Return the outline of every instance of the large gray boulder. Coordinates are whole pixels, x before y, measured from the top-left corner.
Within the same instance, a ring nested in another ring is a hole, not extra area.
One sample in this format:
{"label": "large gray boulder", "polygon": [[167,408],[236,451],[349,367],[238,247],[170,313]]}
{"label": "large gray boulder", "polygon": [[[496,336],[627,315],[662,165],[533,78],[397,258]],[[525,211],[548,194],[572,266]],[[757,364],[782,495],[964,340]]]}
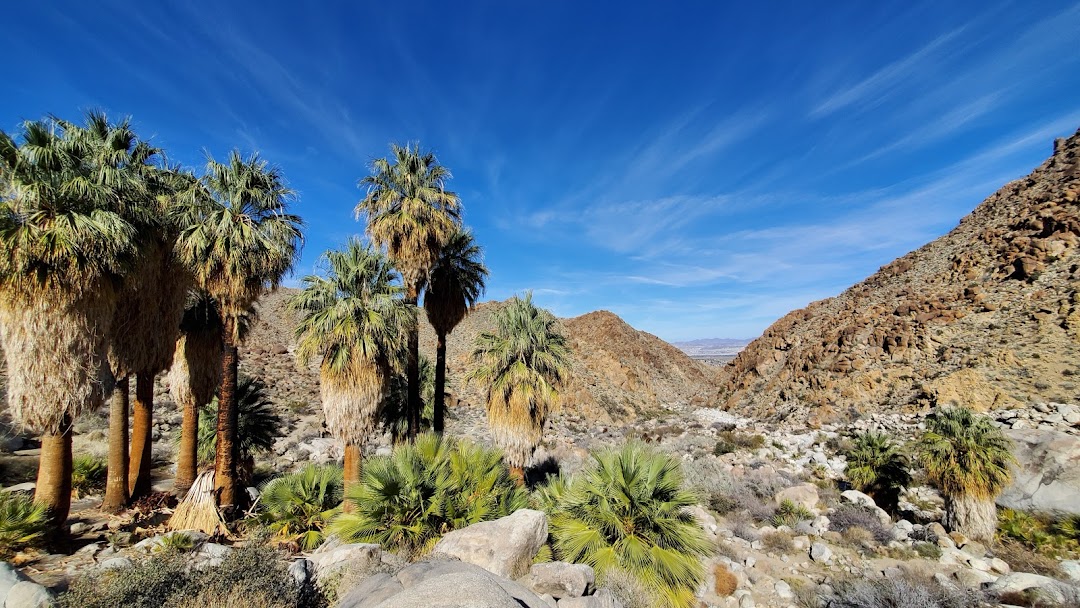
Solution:
{"label": "large gray boulder", "polygon": [[382,560],[383,552],[381,545],[369,543],[344,543],[336,537],[331,537],[317,549],[306,557],[313,569],[315,578],[324,577],[344,567],[349,566],[363,568]]}
{"label": "large gray boulder", "polygon": [[1000,595],[1007,592],[1021,592],[1031,589],[1037,590],[1039,594],[1055,603],[1061,603],[1080,595],[1080,589],[1049,577],[1028,573],[1017,572],[1002,576],[989,585],[989,590],[994,593]]}
{"label": "large gray boulder", "polygon": [[548,594],[557,599],[583,596],[591,593],[595,584],[595,574],[593,568],[584,564],[572,564],[564,562],[551,562],[532,565],[527,575],[518,581],[538,595]]}
{"label": "large gray boulder", "polygon": [[516,608],[549,608],[549,604],[527,589],[513,581],[495,575],[478,566],[456,561],[423,561],[409,566],[394,576],[384,573],[376,574],[344,593],[338,605],[339,608]]}
{"label": "large gray boulder", "polygon": [[446,534],[435,546],[434,553],[455,557],[465,562],[479,566],[498,576],[515,579],[524,575],[528,572],[533,559],[548,537],[547,517],[543,512],[523,509],[497,520],[479,523]]}
{"label": "large gray boulder", "polygon": [[53,598],[49,591],[40,584],[30,581],[19,581],[8,590],[4,603],[4,608],[51,608],[54,604]]}
{"label": "large gray boulder", "polygon": [[1057,431],[1034,429],[1010,429],[1005,431],[1014,444],[1014,453],[1018,462],[1012,483],[997,500],[998,505],[1013,509],[1080,514],[1080,501],[1076,500],[1080,493],[1080,438]]}
{"label": "large gray boulder", "polygon": [[12,565],[6,562],[0,562],[0,606],[2,606],[10,589],[18,583],[31,580],[20,571]]}

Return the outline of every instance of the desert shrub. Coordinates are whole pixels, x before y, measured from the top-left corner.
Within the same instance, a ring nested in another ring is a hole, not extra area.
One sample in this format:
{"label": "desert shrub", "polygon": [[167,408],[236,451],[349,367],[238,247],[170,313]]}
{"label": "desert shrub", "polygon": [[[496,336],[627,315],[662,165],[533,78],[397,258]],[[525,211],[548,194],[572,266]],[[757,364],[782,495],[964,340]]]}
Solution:
{"label": "desert shrub", "polygon": [[654,608],[661,604],[655,593],[637,578],[626,572],[619,570],[612,570],[605,577],[604,586],[620,601],[624,608]]}
{"label": "desert shrub", "polygon": [[0,558],[6,557],[23,548],[35,545],[43,541],[47,530],[48,520],[46,507],[40,504],[34,503],[31,497],[19,493],[0,491]]}
{"label": "desert shrub", "polygon": [[1030,549],[1048,557],[1057,558],[1071,557],[1078,549],[1076,521],[1071,517],[1055,518],[1045,514],[1034,514],[1011,509],[1000,509],[998,513],[998,520],[995,538],[999,541],[1014,541]]}
{"label": "desert shrub", "polygon": [[846,452],[847,465],[846,476],[855,488],[873,497],[876,503],[890,513],[896,513],[900,491],[911,483],[911,476],[908,470],[908,459],[894,442],[884,433],[868,432],[854,436],[851,449]]}
{"label": "desert shrub", "polygon": [[595,569],[601,585],[612,571],[623,571],[635,577],[662,600],[658,605],[680,608],[692,605],[695,591],[705,577],[700,558],[712,552],[702,528],[686,508],[697,504],[697,496],[685,490],[679,461],[671,456],[656,452],[639,442],[631,442],[618,449],[604,450],[593,455],[594,463],[572,479],[567,490],[549,514],[550,528],[557,558],[564,561],[588,564]]}
{"label": "desert shrub", "polygon": [[980,605],[979,596],[974,592],[944,586],[933,579],[916,579],[912,577],[900,577],[891,579],[861,578],[838,581],[835,587],[836,595],[828,604],[832,608],[881,608],[887,606],[893,608],[976,608]]}
{"label": "desert shrub", "polygon": [[849,528],[856,527],[862,528],[872,533],[877,543],[886,544],[893,539],[892,531],[881,523],[881,521],[875,513],[861,506],[855,505],[840,505],[828,516],[830,521],[830,530],[842,533]]}
{"label": "desert shrub", "polygon": [[783,500],[770,520],[771,524],[776,527],[785,526],[794,527],[801,521],[813,520],[815,517],[814,513],[802,505],[786,499]]}
{"label": "desert shrub", "polygon": [[337,515],[329,530],[347,542],[376,542],[387,548],[415,555],[426,554],[446,532],[480,522],[505,516],[527,505],[528,495],[515,484],[503,462],[501,452],[463,441],[459,442],[430,433],[419,435],[415,444],[398,444],[391,455],[370,459],[364,466],[360,481],[350,491],[346,498],[354,507],[354,511]]}
{"label": "desert shrub", "polygon": [[714,579],[714,590],[717,596],[722,597],[727,597],[734,593],[738,586],[738,579],[727,567],[721,564],[716,564],[713,569]]}
{"label": "desert shrub", "polygon": [[180,553],[190,551],[196,547],[196,541],[194,537],[182,531],[176,531],[168,534],[161,537],[161,543],[155,548],[159,551],[168,552],[170,551]]}
{"label": "desert shrub", "polygon": [[841,533],[845,544],[861,551],[871,550],[878,544],[873,533],[866,529],[858,526],[853,526],[846,529]]}
{"label": "desert shrub", "polygon": [[1060,576],[1059,561],[1017,541],[1009,539],[1005,539],[995,544],[993,551],[994,555],[1009,564],[1013,571],[1033,573],[1053,577]]}
{"label": "desert shrub", "polygon": [[737,515],[729,518],[730,528],[734,536],[750,542],[754,542],[760,539],[760,535],[753,523],[746,515]]}
{"label": "desert shrub", "polygon": [[311,551],[324,541],[324,529],[338,512],[343,498],[343,473],[341,468],[335,465],[309,465],[301,471],[281,476],[268,482],[262,487],[260,501],[264,509],[257,519],[282,540],[295,541],[304,551]]}
{"label": "desert shrub", "polygon": [[107,469],[107,464],[104,459],[88,455],[81,455],[74,458],[72,464],[72,489],[80,496],[98,493],[104,489],[106,481]]}
{"label": "desert shrub", "polygon": [[916,542],[913,547],[919,556],[927,559],[936,560],[940,558],[942,554],[942,550],[936,543],[926,542]]}
{"label": "desert shrub", "polygon": [[[93,572],[75,580],[68,590],[57,598],[60,608],[183,608],[221,605],[242,608],[276,608],[280,606],[315,607],[320,600],[312,593],[298,590],[295,581],[288,573],[286,563],[277,552],[264,546],[253,545],[235,548],[218,565],[193,569],[190,555],[173,551],[164,551],[126,568]],[[227,602],[227,598],[236,598],[236,603]]]}
{"label": "desert shrub", "polygon": [[764,534],[761,539],[765,550],[773,553],[788,554],[794,552],[795,548],[793,538],[791,534],[780,531]]}
{"label": "desert shrub", "polygon": [[718,439],[713,449],[713,455],[718,456],[743,450],[756,450],[764,446],[765,442],[764,436],[757,434],[750,434],[742,433],[732,430],[723,431],[718,434]]}

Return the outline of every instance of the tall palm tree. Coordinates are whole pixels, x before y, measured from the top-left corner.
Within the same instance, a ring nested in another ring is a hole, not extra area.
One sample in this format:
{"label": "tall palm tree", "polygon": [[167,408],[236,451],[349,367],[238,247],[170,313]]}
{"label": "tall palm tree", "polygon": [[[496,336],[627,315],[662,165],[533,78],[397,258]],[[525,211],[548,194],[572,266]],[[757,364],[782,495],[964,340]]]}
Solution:
{"label": "tall palm tree", "polygon": [[875,503],[891,514],[897,514],[900,491],[911,482],[907,458],[896,444],[884,433],[870,432],[856,435],[852,449],[846,453],[847,464],[846,473],[849,481],[859,490],[865,492],[874,499]]}
{"label": "tall palm tree", "polygon": [[431,271],[424,299],[424,306],[427,317],[437,335],[433,416],[433,430],[437,433],[442,433],[444,428],[446,364],[446,337],[461,322],[483,292],[488,271],[482,261],[482,250],[475,242],[470,231],[459,229],[444,243],[439,256]]}
{"label": "tall palm tree", "polygon": [[176,341],[173,362],[168,374],[170,390],[174,400],[182,410],[181,436],[177,459],[177,469],[173,492],[185,493],[195,481],[198,468],[198,439],[200,409],[211,402],[221,381],[223,342],[223,326],[216,304],[208,294],[200,290],[194,290],[189,293],[188,301],[180,325],[180,336]]}
{"label": "tall palm tree", "polygon": [[298,343],[297,355],[301,364],[306,366],[313,357],[320,357],[320,390],[327,427],[345,446],[344,478],[347,489],[360,479],[360,448],[375,426],[379,407],[388,392],[390,379],[404,335],[415,327],[415,307],[407,305],[401,298],[402,288],[397,282],[397,273],[387,257],[356,239],[351,239],[342,251],[326,251],[327,276],[304,276],[303,288],[290,302],[290,307],[300,315],[295,333]]}
{"label": "tall palm tree", "polygon": [[[391,144],[392,160],[384,158],[372,162],[372,175],[362,179],[360,183],[368,192],[356,208],[357,216],[365,215],[367,220],[366,233],[377,246],[385,247],[396,268],[401,272],[405,289],[405,301],[414,308],[430,272],[437,260],[442,246],[460,226],[459,197],[444,187],[451,176],[431,152],[421,152],[419,144],[402,146]],[[410,440],[414,440],[418,430],[421,405],[419,379],[419,349],[418,328],[409,331],[407,357],[409,432]]]}
{"label": "tall palm tree", "polygon": [[945,500],[945,527],[985,543],[992,540],[997,521],[995,499],[1004,489],[1011,479],[1011,466],[1015,461],[1010,440],[988,417],[977,415],[967,407],[941,409],[926,418],[926,430],[921,439],[921,461],[926,470],[929,481],[940,490]]}
{"label": "tall palm tree", "polygon": [[299,253],[302,223],[299,217],[287,212],[288,204],[294,193],[287,187],[281,172],[254,154],[245,159],[235,149],[223,164],[208,157],[205,173],[198,184],[189,190],[177,243],[179,258],[193,273],[196,285],[211,295],[218,304],[223,324],[222,378],[219,395],[217,454],[215,465],[215,490],[221,507],[238,507],[245,494],[237,489],[238,465],[237,424],[238,320],[267,288],[275,288],[291,268]]}
{"label": "tall palm tree", "polygon": [[[9,375],[8,390],[9,410],[16,421],[43,434],[35,500],[49,507],[52,522],[59,526],[66,518],[71,504],[71,427],[74,417],[99,406],[114,384],[107,360],[107,342],[116,302],[117,289],[136,251],[138,201],[143,201],[145,186],[139,176],[122,164],[102,163],[109,150],[97,147],[81,128],[55,119],[25,123],[16,139],[0,131],[0,299],[0,331]],[[115,127],[127,134],[108,140],[123,155],[137,141],[125,121]]]}
{"label": "tall palm tree", "polygon": [[569,366],[570,353],[565,339],[556,326],[557,321],[551,312],[534,306],[530,292],[524,298],[514,297],[496,315],[496,332],[483,332],[477,336],[473,356],[475,366],[467,378],[486,390],[487,413],[494,440],[503,450],[508,464],[520,482],[524,483],[524,468],[530,464],[535,449],[541,441],[548,414],[559,402],[559,385]]}

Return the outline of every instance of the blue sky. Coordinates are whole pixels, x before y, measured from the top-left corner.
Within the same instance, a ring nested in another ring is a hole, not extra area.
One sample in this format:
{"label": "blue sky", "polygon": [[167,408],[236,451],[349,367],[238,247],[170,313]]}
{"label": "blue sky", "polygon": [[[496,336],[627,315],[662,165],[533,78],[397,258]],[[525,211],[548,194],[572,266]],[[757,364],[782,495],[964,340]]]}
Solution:
{"label": "blue sky", "polygon": [[1050,154],[1052,140],[1080,128],[1080,4],[1061,2],[706,2],[640,3],[567,2],[109,2],[19,2],[6,7],[0,50],[8,59],[0,105],[0,129],[51,113],[72,119],[92,107],[133,117],[139,131],[186,165],[200,165],[205,149],[220,158],[232,147],[258,151],[282,169],[300,195],[296,210],[309,224],[298,276],[313,271],[320,253],[364,229],[352,216],[369,160],[386,154],[388,142],[420,141],[448,167],[492,272],[487,298],[502,299],[531,288],[538,302],[564,317],[604,308],[667,340],[755,336],[787,311],[839,292],[889,261],[946,232],[998,186],[1025,174]]}

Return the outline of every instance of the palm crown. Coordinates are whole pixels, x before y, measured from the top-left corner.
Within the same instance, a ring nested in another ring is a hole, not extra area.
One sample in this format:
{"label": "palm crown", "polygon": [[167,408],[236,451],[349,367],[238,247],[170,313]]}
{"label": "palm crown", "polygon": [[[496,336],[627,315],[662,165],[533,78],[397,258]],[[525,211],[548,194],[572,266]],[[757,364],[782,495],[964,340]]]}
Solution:
{"label": "palm crown", "polygon": [[1011,443],[1001,430],[987,417],[977,415],[969,408],[946,408],[927,417],[926,422],[927,429],[921,441],[922,459],[930,481],[946,495],[955,497],[968,496],[981,499],[994,499],[1011,480],[1010,465],[1016,461],[1011,452]]}
{"label": "palm crown", "polygon": [[469,308],[473,306],[483,292],[488,271],[482,261],[482,250],[476,243],[470,231],[458,229],[443,246],[439,257],[431,270],[427,289],[424,299],[424,307],[429,321],[437,333],[449,333],[465,316]]}
{"label": "palm crown", "polygon": [[515,467],[525,467],[540,441],[549,411],[559,403],[558,386],[569,365],[569,353],[564,336],[557,330],[555,317],[549,312],[533,305],[531,293],[522,298],[514,297],[496,315],[496,331],[478,334],[473,355],[476,366],[468,375],[468,380],[477,382],[487,393],[487,407],[489,420],[495,440],[504,449],[508,462]]}

